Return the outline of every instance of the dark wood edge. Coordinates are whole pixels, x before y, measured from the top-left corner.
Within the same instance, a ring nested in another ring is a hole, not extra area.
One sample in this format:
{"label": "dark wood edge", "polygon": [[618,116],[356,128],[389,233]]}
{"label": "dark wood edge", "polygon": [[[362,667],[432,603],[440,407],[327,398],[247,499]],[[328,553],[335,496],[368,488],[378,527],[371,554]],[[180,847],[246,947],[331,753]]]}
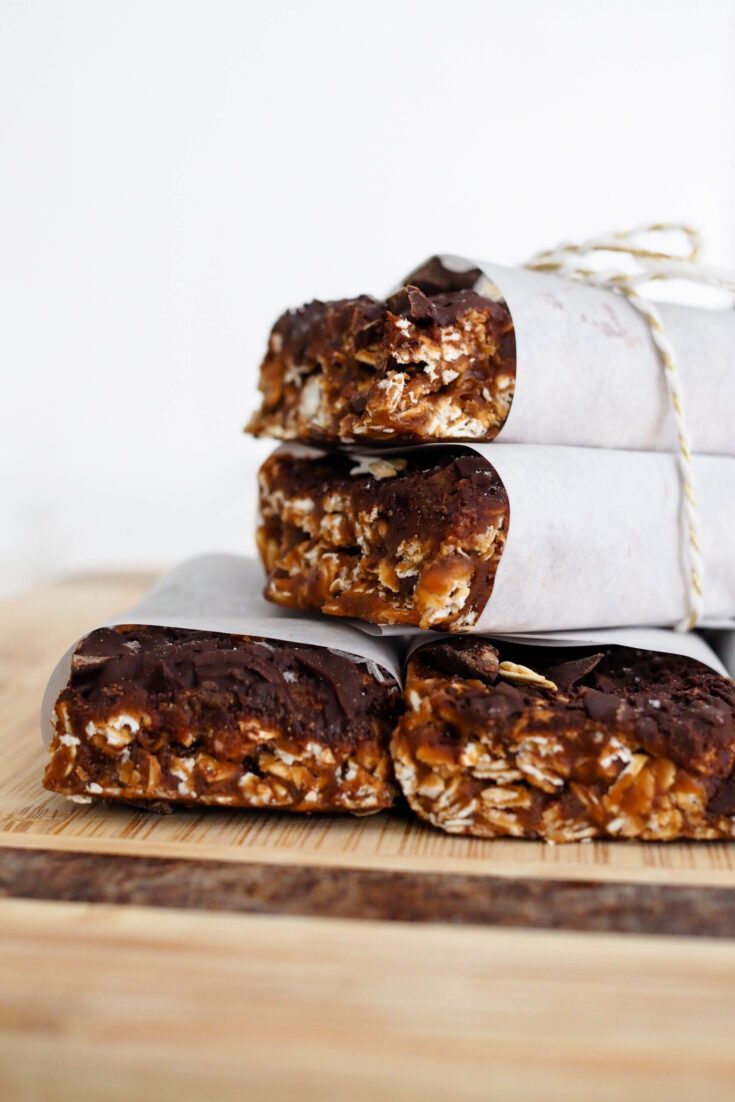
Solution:
{"label": "dark wood edge", "polygon": [[631,882],[593,882],[360,869],[152,858],[0,847],[0,897],[192,909],[204,911],[478,925],[516,928],[735,938],[735,889],[692,886],[669,886]]}

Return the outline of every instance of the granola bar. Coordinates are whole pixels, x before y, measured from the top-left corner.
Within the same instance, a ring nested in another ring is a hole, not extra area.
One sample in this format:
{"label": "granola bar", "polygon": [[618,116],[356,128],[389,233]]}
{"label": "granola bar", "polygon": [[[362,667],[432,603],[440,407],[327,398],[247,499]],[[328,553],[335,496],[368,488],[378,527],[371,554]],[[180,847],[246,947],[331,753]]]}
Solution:
{"label": "granola bar", "polygon": [[448,274],[437,265],[415,275],[415,282],[382,302],[368,296],[329,302],[316,301],[283,315],[274,325],[260,373],[261,409],[252,417],[247,430],[256,435],[318,443],[418,443],[434,440],[493,440],[507,418],[514,392],[516,354],[513,324],[506,305],[478,293],[471,288],[479,273],[453,274],[448,284]]}
{"label": "granola bar", "polygon": [[567,650],[509,645],[474,636],[421,646],[409,660],[405,691],[407,709],[393,734],[392,749],[397,778],[414,812],[447,832],[487,837],[541,838],[556,843],[606,837],[653,840],[733,838],[735,829],[735,683],[690,658],[619,647]]}
{"label": "granola bar", "polygon": [[342,454],[296,453],[284,448],[271,455],[261,469],[259,548],[268,576],[264,593],[269,600],[296,609],[317,609],[332,615],[360,618],[375,623],[461,630],[474,623],[490,595],[508,527],[508,500],[504,487],[488,461],[476,454],[441,448],[419,450],[406,457],[359,460]]}
{"label": "granola bar", "polygon": [[154,627],[124,626],[96,630],[81,641],[73,655],[70,681],[59,697],[55,709],[55,734],[44,779],[45,788],[84,803],[95,797],[136,802],[151,808],[179,804],[314,811],[369,813],[390,806],[394,796],[393,773],[388,751],[389,736],[401,706],[400,691],[393,677],[371,662],[324,648],[253,637]]}

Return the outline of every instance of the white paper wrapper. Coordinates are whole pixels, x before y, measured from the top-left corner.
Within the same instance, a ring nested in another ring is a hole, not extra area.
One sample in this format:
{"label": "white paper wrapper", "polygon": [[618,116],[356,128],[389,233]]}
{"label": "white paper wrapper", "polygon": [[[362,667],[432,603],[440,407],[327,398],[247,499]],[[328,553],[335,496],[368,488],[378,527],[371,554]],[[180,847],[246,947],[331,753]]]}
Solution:
{"label": "white paper wrapper", "polygon": [[[511,313],[516,334],[517,356],[516,390],[509,416],[496,439],[505,443],[533,443],[664,451],[676,448],[674,421],[662,369],[646,320],[619,294],[555,276],[452,256],[440,256],[443,265],[453,271],[478,270],[498,288]],[[657,303],[667,334],[675,350],[685,398],[686,412],[695,452],[735,455],[735,311],[699,308]],[[484,280],[479,279],[475,288],[482,292]]]}
{"label": "white paper wrapper", "polygon": [[[135,607],[91,628],[126,624],[182,628],[252,636],[325,647],[358,656],[385,669],[401,682],[401,646],[397,640],[378,638],[363,633],[346,621],[337,621],[305,613],[291,615],[285,610],[266,602],[261,596],[264,579],[262,569],[255,560],[229,554],[208,554],[186,561],[162,577]],[[51,676],[44,695],[41,716],[41,730],[45,742],[50,741],[53,733],[53,711],[58,696],[69,681],[72,654],[80,640],[76,640],[60,660]]]}
{"label": "white paper wrapper", "polygon": [[[681,490],[676,460],[669,454],[557,447],[488,444],[472,446],[494,466],[508,491],[511,523],[492,594],[479,620],[477,630],[510,632],[626,626],[632,624],[675,625],[688,613],[684,535],[681,516]],[[700,542],[705,567],[703,624],[735,623],[735,528],[732,505],[735,500],[735,458],[698,456],[694,460],[700,523]]]}
{"label": "white paper wrapper", "polygon": [[[680,633],[661,629],[643,628],[606,629],[591,631],[575,631],[542,633],[494,634],[488,638],[502,642],[510,642],[541,647],[561,648],[572,646],[620,646],[660,653],[680,655],[699,661],[725,677],[728,672],[720,659],[710,646],[696,633]],[[426,632],[413,638],[408,651],[409,655],[422,646],[439,641],[436,633]]]}
{"label": "white paper wrapper", "polygon": [[[665,627],[677,625],[688,612],[685,549],[679,475],[675,456],[666,453],[496,443],[454,446],[476,451],[493,465],[507,489],[510,505],[509,529],[492,594],[472,631],[509,633],[568,630],[650,624]],[[735,457],[695,456],[694,463],[700,519],[700,543],[705,566],[703,627],[735,627],[735,527],[732,508],[735,500]],[[361,625],[361,630],[379,635],[413,634],[410,629]],[[324,454],[323,450],[288,444],[278,450],[306,456]],[[354,454],[356,463],[373,461],[376,455]],[[428,445],[438,451],[445,445]],[[401,449],[401,455],[417,449]]]}

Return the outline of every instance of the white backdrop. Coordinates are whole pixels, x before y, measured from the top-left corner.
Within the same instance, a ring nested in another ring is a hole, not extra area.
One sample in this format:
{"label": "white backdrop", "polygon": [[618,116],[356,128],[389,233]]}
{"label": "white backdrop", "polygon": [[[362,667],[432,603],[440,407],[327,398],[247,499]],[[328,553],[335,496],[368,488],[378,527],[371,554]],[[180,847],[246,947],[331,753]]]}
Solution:
{"label": "white backdrop", "polygon": [[239,433],[253,403],[257,366],[270,324],[283,308],[311,298],[382,292],[415,263],[436,250],[481,254],[502,262],[519,261],[542,245],[657,218],[688,219],[703,228],[711,262],[735,265],[735,6],[728,0],[622,0],[602,5],[583,0],[456,0],[268,2],[0,0],[0,352],[3,364],[0,585],[6,590],[73,569],[166,564],[200,549],[251,549],[255,465],[269,448]]}

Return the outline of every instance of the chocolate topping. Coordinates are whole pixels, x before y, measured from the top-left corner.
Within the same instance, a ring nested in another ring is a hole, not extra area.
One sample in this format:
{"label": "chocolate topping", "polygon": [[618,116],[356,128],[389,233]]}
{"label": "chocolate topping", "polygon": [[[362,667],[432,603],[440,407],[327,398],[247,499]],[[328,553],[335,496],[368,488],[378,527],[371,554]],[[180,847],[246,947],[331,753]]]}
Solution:
{"label": "chocolate topping", "polygon": [[294,731],[305,735],[319,723],[321,735],[334,739],[367,737],[370,713],[385,706],[385,690],[367,671],[366,664],[327,649],[252,638],[165,628],[118,627],[99,629],[84,638],[73,657],[70,683],[63,696],[91,713],[114,696],[122,706],[129,697],[139,704],[144,696],[156,708],[176,709],[180,693],[187,692],[187,710],[194,706],[207,713],[209,724],[227,728],[243,708],[266,719],[285,719]]}
{"label": "chocolate topping", "polygon": [[[508,311],[505,304],[495,302],[469,289],[461,289],[444,292],[425,291],[417,286],[407,285],[384,302],[368,296],[325,302],[317,300],[283,314],[274,325],[273,331],[281,340],[280,355],[296,363],[307,362],[317,357],[341,354],[350,341],[358,351],[379,346],[386,337],[386,326],[390,318],[405,318],[420,326],[448,327],[462,315],[473,309],[485,313],[501,333],[508,323]],[[510,343],[503,354],[508,360],[515,357],[514,336],[510,333]]]}
{"label": "chocolate topping", "polygon": [[508,306],[475,290],[473,278],[464,276],[432,283],[430,278],[411,281],[383,302],[368,296],[324,302],[317,300],[283,314],[274,325],[260,371],[261,409],[250,421],[248,432],[320,443],[398,443],[437,439],[449,441],[494,439],[507,416],[515,387],[515,336]]}
{"label": "chocolate topping", "polygon": [[465,272],[452,271],[444,266],[439,257],[435,256],[419,268],[414,270],[409,277],[407,283],[416,285],[429,294],[433,293],[454,291],[474,288],[482,277],[482,272],[478,269],[471,269]]}
{"label": "chocolate topping", "polygon": [[469,310],[474,309],[503,317],[507,316],[507,308],[491,301],[472,290],[456,290],[443,293],[430,292],[426,293],[417,286],[407,285],[386,301],[387,309],[394,315],[405,317],[418,324],[428,322],[441,327],[449,326],[456,321],[459,316]]}
{"label": "chocolate topping", "polygon": [[[735,769],[735,683],[696,661],[682,656],[661,654],[613,646],[600,651],[569,651],[500,645],[500,657],[526,665],[558,685],[557,693],[529,684],[516,684],[512,689],[514,707],[518,698],[524,707],[543,699],[549,730],[567,731],[587,718],[602,725],[627,730],[644,751],[658,757],[667,757],[693,771],[724,779]],[[412,661],[427,677],[432,669],[458,677],[478,677],[465,672],[486,653],[488,641],[474,637],[446,641],[437,657],[435,646],[426,646],[417,651]],[[499,677],[487,688],[464,691],[461,698],[461,707],[485,713],[495,723],[508,714],[509,685]],[[453,668],[445,652],[460,644],[460,649]]]}

